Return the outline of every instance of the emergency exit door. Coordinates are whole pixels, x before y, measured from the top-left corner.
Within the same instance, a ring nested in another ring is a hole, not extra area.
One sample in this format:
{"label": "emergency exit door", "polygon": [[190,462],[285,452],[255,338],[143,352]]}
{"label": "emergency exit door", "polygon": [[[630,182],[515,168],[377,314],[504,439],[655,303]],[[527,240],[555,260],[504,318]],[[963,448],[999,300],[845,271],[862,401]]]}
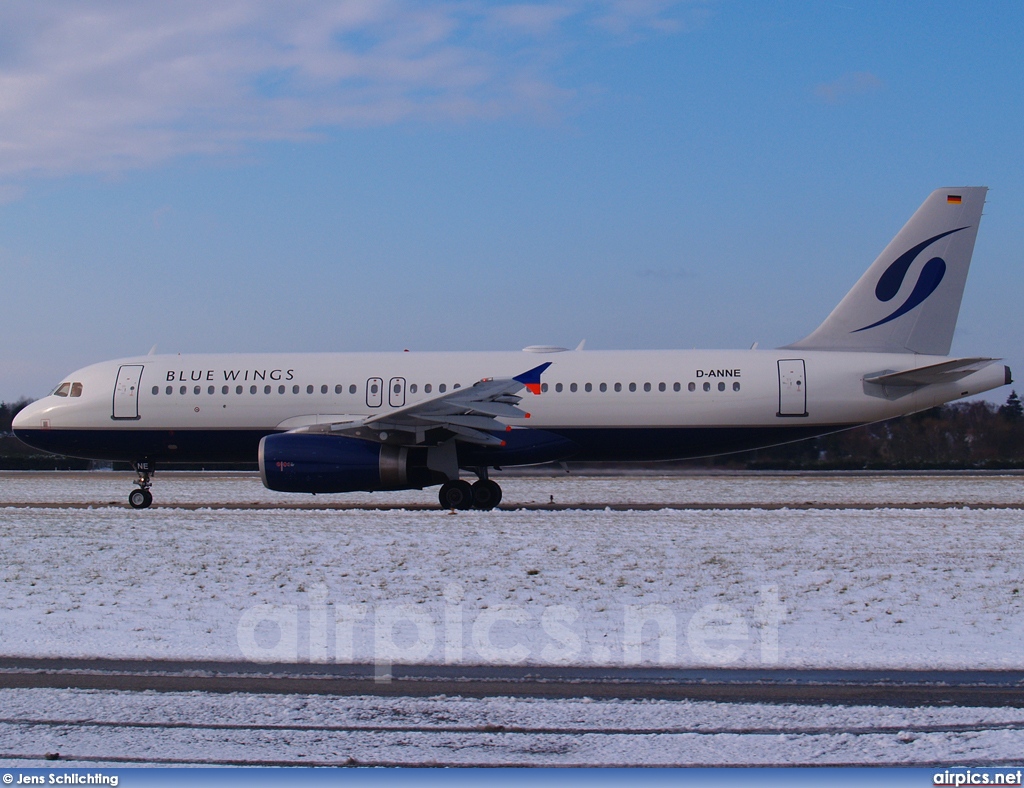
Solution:
{"label": "emergency exit door", "polygon": [[143,369],[143,365],[122,365],[119,369],[115,384],[112,415],[112,419],[139,419],[138,397]]}
{"label": "emergency exit door", "polygon": [[800,359],[787,359],[778,361],[779,392],[779,405],[778,416],[807,416],[806,377],[805,361]]}
{"label": "emergency exit door", "polygon": [[389,387],[389,405],[393,408],[404,407],[405,403],[406,382],[404,378],[399,377],[395,377],[390,380]]}
{"label": "emergency exit door", "polygon": [[381,407],[383,402],[383,379],[376,377],[367,380],[366,387],[366,403],[368,407],[374,408]]}

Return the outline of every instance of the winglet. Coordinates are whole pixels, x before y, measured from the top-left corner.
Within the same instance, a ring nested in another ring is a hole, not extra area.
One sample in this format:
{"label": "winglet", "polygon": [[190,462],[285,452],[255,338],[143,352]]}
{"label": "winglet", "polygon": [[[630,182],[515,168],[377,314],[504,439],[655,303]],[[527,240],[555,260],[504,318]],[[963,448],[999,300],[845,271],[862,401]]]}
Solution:
{"label": "winglet", "polygon": [[538,395],[541,393],[541,386],[540,379],[541,375],[551,364],[551,362],[547,362],[536,367],[513,378],[517,382],[524,384],[531,393]]}

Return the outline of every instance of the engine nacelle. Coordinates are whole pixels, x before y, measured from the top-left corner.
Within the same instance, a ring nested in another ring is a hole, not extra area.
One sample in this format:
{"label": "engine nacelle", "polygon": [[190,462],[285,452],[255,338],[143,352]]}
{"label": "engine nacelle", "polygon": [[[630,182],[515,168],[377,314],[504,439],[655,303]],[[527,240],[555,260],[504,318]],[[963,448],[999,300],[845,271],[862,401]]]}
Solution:
{"label": "engine nacelle", "polygon": [[259,467],[263,484],[270,489],[283,492],[324,493],[418,489],[445,481],[445,476],[426,467],[427,449],[394,446],[344,437],[318,434],[282,433],[265,436],[259,445]]}

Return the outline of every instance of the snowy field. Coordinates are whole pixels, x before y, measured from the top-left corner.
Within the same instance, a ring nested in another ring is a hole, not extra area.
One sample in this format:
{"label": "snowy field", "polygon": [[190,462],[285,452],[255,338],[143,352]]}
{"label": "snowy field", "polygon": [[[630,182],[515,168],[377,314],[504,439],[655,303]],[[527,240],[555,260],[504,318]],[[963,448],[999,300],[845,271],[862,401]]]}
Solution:
{"label": "snowy field", "polygon": [[[42,753],[61,753],[60,767],[98,769],[105,765],[262,763],[267,764],[345,764],[597,766],[666,766],[891,764],[996,765],[1019,764],[1024,742],[1024,714],[1020,709],[844,707],[704,703],[673,701],[617,701],[512,699],[336,697],[325,696],[126,692],[25,689],[0,691],[0,765],[10,769],[59,765],[40,758]],[[6,752],[23,754],[17,759],[3,756]],[[744,784],[739,776],[728,784]]]}
{"label": "snowy field", "polygon": [[[158,475],[155,509],[132,512],[122,502],[130,486],[130,474],[4,474],[0,479],[0,503],[117,501],[90,509],[0,508],[0,652],[4,655],[334,661],[498,662],[548,664],[630,664],[906,668],[1024,668],[1024,511],[983,508],[985,504],[1024,505],[1024,478],[1011,476],[865,476],[753,475],[611,478],[504,479],[506,501],[716,503],[876,503],[893,508],[825,510],[496,511],[492,512],[174,509],[173,503],[279,502],[292,499],[264,490],[255,476]],[[433,492],[361,496],[370,501],[430,502]],[[958,508],[899,509],[927,502]],[[325,503],[359,497],[322,496]]]}

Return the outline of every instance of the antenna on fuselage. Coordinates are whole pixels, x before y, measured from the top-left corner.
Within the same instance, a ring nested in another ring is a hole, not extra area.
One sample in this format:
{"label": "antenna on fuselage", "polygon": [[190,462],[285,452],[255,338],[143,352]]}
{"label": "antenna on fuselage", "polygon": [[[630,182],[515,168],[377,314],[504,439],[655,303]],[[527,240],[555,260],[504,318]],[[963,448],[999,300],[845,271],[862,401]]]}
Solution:
{"label": "antenna on fuselage", "polygon": [[156,355],[157,348],[157,344],[154,344],[149,351],[147,355],[152,356]]}

